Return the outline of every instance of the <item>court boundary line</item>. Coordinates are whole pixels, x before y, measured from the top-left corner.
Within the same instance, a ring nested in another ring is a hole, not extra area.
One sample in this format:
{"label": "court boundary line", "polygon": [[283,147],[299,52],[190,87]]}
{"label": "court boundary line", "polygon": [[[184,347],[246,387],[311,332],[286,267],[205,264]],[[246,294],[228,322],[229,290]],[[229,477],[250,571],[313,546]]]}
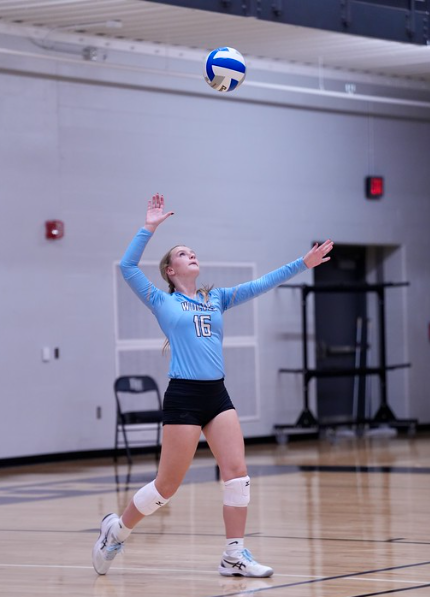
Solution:
{"label": "court boundary line", "polygon": [[397,589],[393,589],[385,591],[373,593],[369,593],[358,595],[352,596],[355,597],[376,597],[382,595],[391,594],[395,593],[408,591],[418,589],[426,588],[430,587],[430,582],[429,584],[419,585],[408,587],[401,588]]}
{"label": "court boundary line", "polygon": [[[319,576],[313,577],[312,582],[319,580],[327,580],[341,578],[352,578],[359,577],[364,575],[373,574],[430,565],[430,561],[425,561],[408,564],[403,564],[398,566],[394,566],[376,569],[372,569],[358,572],[332,576],[328,577]],[[0,562],[0,567],[12,567],[17,568],[21,567],[34,568],[40,567],[47,568],[53,568],[88,569],[93,570],[93,566],[74,565],[62,564],[48,564],[8,563]],[[113,566],[111,570],[136,571],[161,571],[184,572],[184,569],[167,568],[141,567],[137,568],[135,567]],[[279,574],[279,576],[296,577],[304,577],[308,578],[312,575],[297,575]],[[212,570],[206,570],[205,573],[218,573]],[[193,572],[192,568],[186,572]],[[405,580],[402,582],[409,582]]]}
{"label": "court boundary line", "polygon": [[[377,569],[367,570],[356,573],[352,573],[325,577],[316,577],[301,581],[280,584],[252,589],[242,589],[238,592],[234,592],[228,593],[228,597],[272,591],[283,588],[288,588],[313,584],[343,579],[346,580],[356,580],[360,577],[372,574],[422,566],[430,565],[429,561]],[[8,564],[0,562],[0,568],[37,568],[81,570],[93,570],[93,566],[66,565],[44,564]],[[349,597],[376,597],[384,595],[392,594],[430,587],[430,583],[425,583],[406,587],[402,587],[369,593],[363,593],[355,595]],[[179,572],[184,573],[183,569],[135,568],[114,567],[112,570],[129,572],[134,571],[145,572],[170,572],[175,573]],[[417,581],[402,579],[373,579],[367,578],[362,580],[368,582],[377,582],[412,583]],[[199,570],[199,574],[219,575],[215,570],[209,570],[205,571]],[[286,575],[280,574],[277,576],[292,577],[302,577],[306,575]],[[246,577],[227,577],[245,581],[250,579]],[[210,597],[226,597],[226,593],[207,596]]]}
{"label": "court boundary line", "polygon": [[[289,583],[268,587],[246,590],[234,593],[229,593],[228,597],[233,597],[237,595],[249,594],[266,591],[313,584],[335,580],[352,578],[380,572],[384,572],[420,566],[430,565],[430,561],[429,561],[412,564],[407,564],[399,566],[389,567],[380,569],[364,571],[357,573],[346,574],[327,577],[322,577],[318,579],[312,579],[308,581],[301,581],[293,583]],[[423,588],[430,587],[430,583],[412,587],[404,587],[397,589],[380,592],[357,595],[350,597],[369,597],[410,590],[417,588]],[[226,597],[225,595],[219,595],[211,595],[210,597]]]}

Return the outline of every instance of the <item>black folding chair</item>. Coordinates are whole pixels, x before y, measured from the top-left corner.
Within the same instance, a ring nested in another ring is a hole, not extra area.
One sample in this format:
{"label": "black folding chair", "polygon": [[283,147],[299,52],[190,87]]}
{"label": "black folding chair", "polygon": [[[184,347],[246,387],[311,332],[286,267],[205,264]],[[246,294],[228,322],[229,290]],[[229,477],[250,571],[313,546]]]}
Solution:
{"label": "black folding chair", "polygon": [[145,431],[152,429],[156,431],[155,456],[158,463],[161,446],[162,404],[158,385],[151,376],[122,376],[115,379],[114,388],[117,410],[115,442],[114,460],[117,461],[118,448],[121,441],[120,436],[121,434],[129,465],[132,461],[130,446],[149,444],[148,440],[128,438],[131,432],[140,432],[140,436]]}

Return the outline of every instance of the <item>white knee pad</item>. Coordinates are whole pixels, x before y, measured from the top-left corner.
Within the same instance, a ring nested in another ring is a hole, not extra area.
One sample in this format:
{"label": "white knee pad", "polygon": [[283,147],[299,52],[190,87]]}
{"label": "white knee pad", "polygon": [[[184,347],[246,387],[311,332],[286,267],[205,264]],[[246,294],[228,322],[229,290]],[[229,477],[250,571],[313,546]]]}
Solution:
{"label": "white knee pad", "polygon": [[224,483],[224,499],[223,501],[224,505],[238,507],[245,507],[249,504],[250,498],[250,476],[236,478],[228,481]]}
{"label": "white knee pad", "polygon": [[152,482],[143,487],[134,495],[133,500],[135,506],[139,512],[146,516],[150,515],[158,509],[168,503],[169,499],[163,498],[156,488],[154,480]]}

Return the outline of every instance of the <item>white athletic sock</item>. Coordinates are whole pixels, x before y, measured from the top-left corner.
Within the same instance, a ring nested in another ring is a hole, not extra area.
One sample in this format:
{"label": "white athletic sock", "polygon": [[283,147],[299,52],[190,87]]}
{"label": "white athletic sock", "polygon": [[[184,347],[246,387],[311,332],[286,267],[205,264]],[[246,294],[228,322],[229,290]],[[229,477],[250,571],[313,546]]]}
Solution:
{"label": "white athletic sock", "polygon": [[132,531],[132,529],[127,528],[123,522],[121,517],[117,520],[119,521],[115,521],[111,528],[111,532],[118,542],[122,543],[128,538]]}
{"label": "white athletic sock", "polygon": [[225,552],[228,556],[233,557],[239,557],[244,548],[244,538],[226,538]]}

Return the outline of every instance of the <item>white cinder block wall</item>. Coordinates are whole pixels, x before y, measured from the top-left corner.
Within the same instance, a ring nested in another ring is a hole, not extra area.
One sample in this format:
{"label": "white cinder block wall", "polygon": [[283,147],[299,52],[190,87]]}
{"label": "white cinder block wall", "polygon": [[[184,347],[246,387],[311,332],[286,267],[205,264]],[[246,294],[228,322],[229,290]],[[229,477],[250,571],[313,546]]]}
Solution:
{"label": "white cinder block wall", "polygon": [[[104,65],[50,56],[0,55],[0,298],[0,368],[1,376],[0,459],[61,452],[112,448],[115,416],[112,383],[118,372],[121,346],[131,348],[130,341],[118,347],[116,328],[117,300],[114,267],[137,229],[144,223],[146,203],[154,192],[164,193],[167,205],[176,214],[157,231],[144,257],[154,263],[175,243],[190,244],[206,264],[225,263],[226,270],[238,263],[260,275],[305,253],[314,239],[332,238],[338,243],[393,246],[398,247],[385,265],[385,281],[408,280],[412,284],[387,306],[388,362],[410,360],[414,368],[388,377],[390,404],[398,415],[417,417],[422,424],[430,422],[429,380],[430,255],[430,111],[422,106],[377,102],[253,86],[253,81],[282,81],[281,74],[250,67],[247,84],[230,97],[219,95],[203,83],[199,61],[170,61],[168,71],[151,74],[142,68],[161,65],[153,57],[111,53]],[[244,385],[234,378],[237,364],[229,363],[233,399],[245,407],[253,386],[255,403],[242,424],[247,437],[271,435],[274,422],[294,422],[301,409],[301,378],[278,375],[278,368],[301,366],[300,307],[298,292],[277,290],[255,301],[252,330],[232,334],[229,346],[254,346],[256,368],[239,372],[252,378]],[[385,175],[387,196],[377,203],[364,200],[363,180],[370,173]],[[44,222],[57,218],[65,222],[65,239],[51,242],[44,239]],[[146,373],[155,374],[164,390],[167,363],[152,350]],[[60,358],[42,362],[42,347],[60,350]],[[3,38],[2,45],[28,51],[28,42]],[[312,273],[305,273],[299,281],[312,283]],[[96,407],[102,406],[102,419],[96,419]],[[171,76],[186,71],[190,76]],[[146,344],[136,340],[137,349]]]}

